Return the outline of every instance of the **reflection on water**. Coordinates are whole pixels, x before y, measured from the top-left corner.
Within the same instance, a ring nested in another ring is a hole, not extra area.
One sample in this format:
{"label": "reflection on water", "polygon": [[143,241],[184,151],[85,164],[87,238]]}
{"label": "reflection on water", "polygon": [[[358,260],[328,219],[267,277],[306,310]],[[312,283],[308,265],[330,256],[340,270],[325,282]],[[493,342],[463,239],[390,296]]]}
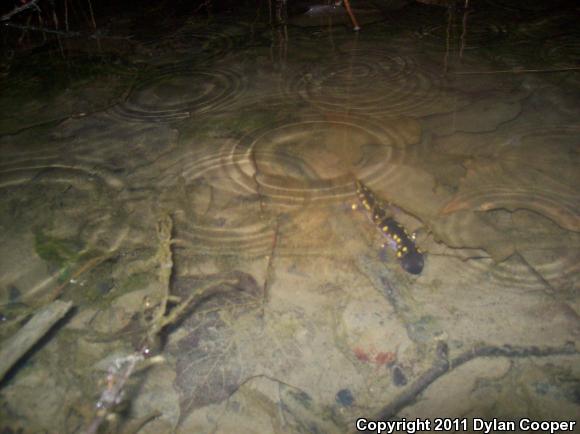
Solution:
{"label": "reflection on water", "polygon": [[[42,347],[15,370],[2,391],[2,430],[24,425],[26,431],[74,432],[87,424],[97,390],[98,367],[150,340],[153,324],[166,313],[173,323],[163,329],[160,350],[167,360],[143,374],[139,388],[124,391],[132,406],[128,421],[144,420],[157,410],[162,415],[145,425],[145,432],[353,432],[356,417],[473,417],[510,419],[573,420],[578,416],[580,275],[580,35],[574,21],[575,2],[516,2],[489,0],[445,7],[415,3],[395,12],[376,11],[360,33],[351,32],[348,20],[323,17],[324,25],[270,26],[274,11],[251,9],[238,17],[190,18],[164,35],[132,41],[121,68],[116,60],[104,74],[91,68],[48,88],[35,74],[5,73],[3,89],[25,86],[35,95],[3,90],[0,104],[19,108],[0,125],[0,249],[0,335],[7,340],[35,310],[57,298],[73,300],[77,311]],[[391,217],[415,237],[426,259],[421,275],[407,274],[385,242],[388,229],[374,226],[364,214],[352,210],[357,179],[374,191]]]}

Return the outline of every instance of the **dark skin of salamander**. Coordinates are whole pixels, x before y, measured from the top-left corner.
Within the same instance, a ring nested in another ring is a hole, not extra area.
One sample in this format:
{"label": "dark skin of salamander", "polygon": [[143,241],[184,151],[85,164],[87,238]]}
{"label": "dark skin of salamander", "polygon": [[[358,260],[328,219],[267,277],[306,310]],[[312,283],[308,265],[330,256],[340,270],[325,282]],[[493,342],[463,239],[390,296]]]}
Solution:
{"label": "dark skin of salamander", "polygon": [[364,207],[369,213],[372,220],[388,239],[394,250],[396,250],[396,255],[400,262],[403,269],[412,274],[420,274],[424,266],[424,255],[417,247],[412,236],[410,236],[402,225],[389,215],[384,204],[380,201],[368,187],[361,182],[357,180],[356,185],[357,196]]}

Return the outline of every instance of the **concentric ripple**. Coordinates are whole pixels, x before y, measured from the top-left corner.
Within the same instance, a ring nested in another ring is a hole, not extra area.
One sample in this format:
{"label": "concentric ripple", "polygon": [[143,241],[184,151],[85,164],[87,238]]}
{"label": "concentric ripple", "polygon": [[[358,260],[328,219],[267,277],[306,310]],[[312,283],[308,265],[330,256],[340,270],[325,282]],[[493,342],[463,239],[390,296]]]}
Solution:
{"label": "concentric ripple", "polygon": [[173,35],[173,43],[176,48],[185,51],[190,55],[194,57],[196,61],[205,61],[214,60],[222,57],[232,50],[234,43],[232,37],[224,33],[210,31],[200,32],[192,31],[185,28]]}
{"label": "concentric ripple", "polygon": [[168,125],[164,124],[127,123],[114,118],[105,112],[88,117],[66,120],[56,127],[53,133],[54,139],[65,143],[69,149],[66,153],[72,152],[78,160],[93,164],[98,167],[107,167],[115,173],[129,173],[134,174],[137,168],[146,167],[165,153],[170,152],[174,147],[177,141],[177,131]]}
{"label": "concentric ripple", "polygon": [[112,114],[126,120],[141,122],[171,122],[187,118],[193,114],[209,112],[225,107],[236,99],[242,91],[242,79],[240,75],[233,71],[214,69],[200,69],[194,70],[178,65],[136,86],[125,101],[112,109]]}
{"label": "concentric ripple", "polygon": [[260,255],[267,254],[271,249],[276,232],[289,232],[288,218],[276,228],[275,215],[262,213],[258,198],[239,197],[231,196],[219,190],[211,190],[217,203],[212,203],[204,214],[194,212],[181,215],[177,221],[179,225],[176,241],[176,246],[188,249],[192,252],[203,253],[211,253],[223,255],[237,254],[252,255]]}
{"label": "concentric ripple", "polygon": [[463,210],[487,211],[497,209],[515,210],[526,209],[536,212],[548,218],[564,229],[580,232],[580,201],[577,187],[580,183],[580,174],[578,170],[579,159],[575,150],[577,146],[578,128],[562,126],[558,128],[539,129],[525,132],[518,137],[513,137],[509,144],[500,150],[495,162],[485,165],[475,162],[470,165],[470,173],[463,183],[460,193],[445,205],[442,210],[443,215]]}
{"label": "concentric ripple", "polygon": [[538,191],[533,188],[513,188],[496,186],[487,188],[483,191],[476,191],[471,194],[467,193],[456,197],[443,208],[443,213],[448,214],[463,210],[489,211],[499,209],[504,209],[512,211],[523,209],[529,209],[547,217],[565,229],[580,232],[580,207],[577,195],[569,195]]}
{"label": "concentric ripple", "polygon": [[564,68],[568,67],[577,69],[580,65],[580,32],[572,35],[565,35],[555,38],[551,38],[544,43],[544,49],[542,52],[542,60],[549,66],[554,68],[559,67]]}
{"label": "concentric ripple", "polygon": [[420,130],[412,121],[398,118],[380,125],[363,118],[336,114],[325,118],[314,115],[295,122],[283,122],[257,130],[236,142],[228,142],[218,151],[198,149],[177,155],[166,161],[158,184],[172,200],[172,208],[183,209],[185,216],[180,237],[182,243],[193,248],[222,253],[231,250],[263,254],[271,248],[274,225],[282,235],[301,228],[295,227],[298,215],[321,204],[336,203],[352,197],[355,176],[369,182],[388,176],[394,168],[394,147],[401,148],[398,153],[404,154],[404,146],[419,139]]}
{"label": "concentric ripple", "polygon": [[[173,156],[170,161],[165,162],[161,177],[157,183],[161,190],[162,199],[166,207],[182,211],[175,213],[176,225],[179,229],[176,235],[176,246],[196,252],[226,255],[231,254],[262,255],[271,250],[275,227],[280,231],[288,231],[291,219],[279,219],[279,215],[288,210],[273,210],[269,207],[265,208],[261,197],[256,194],[256,187],[251,191],[241,187],[235,179],[229,178],[226,174],[235,172],[230,168],[234,163],[231,143],[216,152],[208,150],[189,152]],[[277,218],[280,223],[273,223]]]}
{"label": "concentric ripple", "polygon": [[208,30],[201,32],[192,29],[185,25],[185,27],[167,36],[160,38],[156,36],[152,39],[143,43],[143,46],[151,51],[158,52],[159,56],[153,56],[153,59],[159,57],[163,63],[166,60],[167,53],[178,53],[182,58],[182,64],[195,61],[196,64],[203,64],[223,57],[232,50],[234,44],[232,37],[225,33]]}
{"label": "concentric ripple", "polygon": [[468,250],[455,250],[451,253],[464,259],[465,265],[462,269],[462,274],[471,275],[475,282],[480,280],[482,275],[499,287],[517,291],[570,291],[580,271],[579,253],[580,249],[580,238],[579,234],[567,235],[565,231],[553,226],[536,214],[525,211],[519,211],[512,213],[497,211],[494,224],[503,228],[498,230],[489,225],[487,221],[476,214],[457,212],[438,222],[436,228],[437,235],[446,238],[446,244],[458,247],[478,247],[487,251],[491,258],[485,258],[486,254],[478,254]]}
{"label": "concentric ripple", "polygon": [[449,49],[457,49],[470,50],[488,46],[500,43],[507,38],[509,30],[505,24],[500,22],[494,23],[490,17],[480,17],[468,15],[464,23],[459,15],[450,25],[446,23],[424,25],[412,35],[423,44],[428,45],[431,49],[435,49],[441,51]]}
{"label": "concentric ripple", "polygon": [[[53,150],[47,149],[25,153],[4,153],[0,169],[0,191],[3,208],[10,211],[2,216],[3,239],[11,243],[20,242],[22,246],[14,254],[22,261],[18,269],[11,270],[10,274],[2,277],[5,281],[18,287],[24,298],[34,297],[54,287],[66,273],[71,272],[68,267],[74,265],[75,257],[79,258],[85,253],[108,253],[116,250],[128,235],[128,228],[123,218],[123,203],[114,203],[114,199],[124,187],[124,181],[106,168],[72,157],[63,159],[61,154],[55,155]],[[70,250],[70,264],[63,265],[64,269],[48,270],[36,256],[34,242],[27,241],[37,233],[52,234],[58,242],[76,246]],[[4,250],[3,255],[9,254]]]}
{"label": "concentric ripple", "polygon": [[122,180],[106,169],[73,159],[63,161],[58,154],[47,150],[46,152],[34,153],[29,153],[22,155],[17,154],[10,156],[4,154],[0,167],[0,188],[25,187],[35,184],[69,184],[76,189],[84,190],[104,187],[118,189],[124,185]]}
{"label": "concentric ripple", "polygon": [[[501,49],[485,52],[486,56],[495,61],[520,70],[542,71],[556,73],[570,71],[570,75],[578,84],[580,80],[576,78],[580,55],[580,32],[561,34],[576,26],[575,22],[571,24],[572,17],[559,15],[549,15],[525,22],[520,23],[509,32],[512,43],[517,44],[517,49]],[[560,75],[551,75],[559,81],[563,77]],[[555,35],[547,39],[545,35]]]}
{"label": "concentric ripple", "polygon": [[[121,194],[127,190],[127,178],[139,167],[148,165],[171,147],[175,132],[165,126],[128,126],[120,122],[116,122],[105,115],[94,116],[67,120],[51,130],[51,134],[40,144],[21,145],[29,142],[36,143],[39,139],[30,137],[35,132],[25,132],[1,142],[2,158],[0,165],[0,188],[4,203],[12,203],[16,213],[25,212],[25,218],[18,221],[18,225],[30,225],[35,227],[56,226],[72,221],[71,230],[75,237],[80,237],[87,249],[109,250],[116,248],[126,235],[128,223],[120,220],[126,212],[127,197],[121,198]],[[6,228],[15,223],[6,215]]]}
{"label": "concentric ripple", "polygon": [[286,92],[289,96],[298,96],[321,109],[339,112],[366,114],[376,114],[392,116],[403,115],[424,115],[449,111],[455,102],[452,96],[444,91],[442,79],[436,75],[417,65],[411,58],[391,55],[387,50],[366,49],[348,49],[334,61],[323,63],[313,69],[302,72],[288,81]]}
{"label": "concentric ripple", "polygon": [[[580,184],[579,159],[577,151],[579,132],[578,126],[563,126],[549,128],[527,129],[520,133],[510,132],[509,138],[486,158],[464,163],[467,173],[461,182],[459,193],[442,206],[441,215],[434,227],[438,237],[451,247],[481,248],[486,250],[498,264],[494,264],[489,273],[499,280],[521,287],[538,289],[546,287],[546,282],[555,287],[563,287],[573,282],[579,270],[580,234],[580,197],[577,189]],[[490,267],[485,261],[468,261],[472,267]]]}
{"label": "concentric ripple", "polygon": [[395,147],[402,147],[417,140],[421,131],[412,123],[400,118],[387,121],[382,125],[360,117],[335,114],[325,117],[313,116],[294,123],[283,123],[258,130],[242,139],[233,150],[231,157],[234,164],[230,165],[228,175],[247,191],[258,192],[276,203],[301,204],[305,202],[334,202],[343,200],[353,193],[353,180],[355,176],[369,183],[388,176],[393,167]]}
{"label": "concentric ripple", "polygon": [[283,122],[254,131],[235,143],[228,143],[218,152],[198,152],[182,157],[167,169],[162,185],[172,185],[175,181],[175,172],[179,173],[188,183],[202,177],[214,180],[224,189],[242,195],[260,195],[277,204],[295,205],[321,201],[339,201],[352,194],[354,176],[370,182],[388,176],[394,148],[402,148],[397,155],[404,154],[404,147],[419,140],[421,129],[414,120],[403,118],[387,119],[383,125],[359,117],[334,114],[327,117],[309,116],[295,122]]}

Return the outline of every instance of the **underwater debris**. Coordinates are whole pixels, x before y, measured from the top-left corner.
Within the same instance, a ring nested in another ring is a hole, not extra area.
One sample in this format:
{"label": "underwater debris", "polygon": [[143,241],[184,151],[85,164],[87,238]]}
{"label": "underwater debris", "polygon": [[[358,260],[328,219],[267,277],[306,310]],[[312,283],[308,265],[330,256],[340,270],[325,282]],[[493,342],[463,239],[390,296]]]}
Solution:
{"label": "underwater debris", "polygon": [[396,416],[401,410],[414,403],[421,393],[442,376],[452,371],[465,363],[480,357],[503,357],[512,358],[545,357],[561,355],[577,355],[579,351],[573,342],[568,342],[563,345],[542,347],[532,346],[516,346],[508,345],[498,346],[481,344],[452,358],[449,357],[449,347],[445,341],[437,341],[434,350],[434,359],[431,366],[405,389],[401,394],[379,411],[377,415],[373,416],[373,420],[389,420]]}
{"label": "underwater debris", "polygon": [[0,353],[0,380],[2,380],[8,371],[50,330],[59,321],[68,313],[72,306],[72,302],[66,302],[57,300],[37,311],[31,319],[7,342],[3,344]]}
{"label": "underwater debris", "polygon": [[159,348],[159,338],[164,329],[180,320],[183,315],[214,292],[224,283],[234,283],[238,280],[230,280],[212,281],[198,289],[190,296],[184,300],[171,294],[171,279],[174,267],[173,257],[171,248],[172,242],[173,221],[170,215],[166,214],[158,220],[157,231],[159,243],[157,252],[153,260],[158,266],[158,282],[160,293],[158,300],[145,299],[143,305],[143,311],[140,317],[143,328],[143,337],[135,352],[122,357],[116,357],[108,368],[104,383],[105,387],[96,403],[96,413],[83,434],[95,434],[103,423],[113,415],[117,406],[123,401],[125,388],[132,374],[137,370],[158,363],[163,363],[165,359],[162,355],[153,355]]}

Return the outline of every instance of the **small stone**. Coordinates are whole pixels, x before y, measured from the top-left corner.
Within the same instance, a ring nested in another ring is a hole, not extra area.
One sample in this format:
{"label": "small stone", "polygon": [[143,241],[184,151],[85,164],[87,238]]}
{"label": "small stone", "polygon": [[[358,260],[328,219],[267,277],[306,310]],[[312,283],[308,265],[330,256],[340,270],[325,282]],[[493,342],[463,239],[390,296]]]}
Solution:
{"label": "small stone", "polygon": [[407,379],[401,368],[398,366],[394,366],[393,370],[392,371],[393,378],[393,382],[396,386],[400,387],[406,385],[407,383]]}
{"label": "small stone", "polygon": [[354,402],[354,398],[351,391],[348,389],[342,389],[337,393],[336,397],[336,401],[342,405],[345,406],[351,406]]}

